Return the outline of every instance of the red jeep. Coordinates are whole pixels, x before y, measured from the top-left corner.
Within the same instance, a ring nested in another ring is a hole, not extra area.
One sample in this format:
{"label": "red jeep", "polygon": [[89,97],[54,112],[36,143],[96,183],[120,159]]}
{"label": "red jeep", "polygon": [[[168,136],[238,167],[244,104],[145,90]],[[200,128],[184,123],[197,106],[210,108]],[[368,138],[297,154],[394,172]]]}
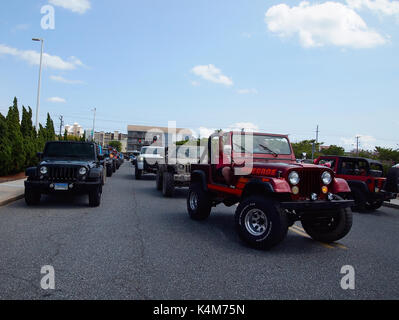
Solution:
{"label": "red jeep", "polygon": [[[208,218],[212,207],[222,203],[228,206],[238,205],[235,215],[235,223],[240,238],[253,247],[265,249],[276,245],[284,239],[290,226],[296,221],[301,221],[303,227],[313,239],[324,242],[333,242],[347,235],[352,225],[352,214],[349,208],[354,201],[342,199],[351,191],[346,181],[335,177],[333,170],[312,164],[298,164],[287,135],[257,133],[231,132],[227,133],[214,133],[208,140],[207,157],[202,157],[202,164],[191,164],[191,181],[187,201],[188,213],[193,220],[204,220]],[[217,169],[222,153],[227,154],[225,165],[234,173],[232,185],[227,185],[222,175],[219,174]],[[219,150],[220,145],[224,145],[223,150]]]}
{"label": "red jeep", "polygon": [[355,157],[333,156],[321,156],[315,160],[315,164],[327,166],[335,172],[337,177],[344,179],[347,181],[351,189],[350,198],[355,200],[354,210],[362,212],[368,210],[376,210],[381,207],[384,201],[388,201],[392,199],[396,199],[397,195],[393,189],[388,187],[391,191],[387,191],[387,178],[383,177],[383,167],[381,163],[377,161],[365,158]]}

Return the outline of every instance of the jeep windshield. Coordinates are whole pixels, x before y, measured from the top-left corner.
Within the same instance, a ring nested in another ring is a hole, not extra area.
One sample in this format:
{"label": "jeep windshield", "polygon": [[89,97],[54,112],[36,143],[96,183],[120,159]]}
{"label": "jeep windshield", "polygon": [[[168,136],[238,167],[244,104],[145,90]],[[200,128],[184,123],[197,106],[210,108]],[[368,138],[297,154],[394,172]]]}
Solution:
{"label": "jeep windshield", "polygon": [[252,135],[246,134],[241,135],[233,134],[233,148],[234,152],[240,153],[261,154],[271,154],[275,156],[282,155],[291,155],[291,148],[288,139],[284,137],[263,135]]}
{"label": "jeep windshield", "polygon": [[43,155],[43,158],[57,158],[78,159],[91,160],[95,159],[95,150],[93,144],[77,143],[48,143],[45,148]]}

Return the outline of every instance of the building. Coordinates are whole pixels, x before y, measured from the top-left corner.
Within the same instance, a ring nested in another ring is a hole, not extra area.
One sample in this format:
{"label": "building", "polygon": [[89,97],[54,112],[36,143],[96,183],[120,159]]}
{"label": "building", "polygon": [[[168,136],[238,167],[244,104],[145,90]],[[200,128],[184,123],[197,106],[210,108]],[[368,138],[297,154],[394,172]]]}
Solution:
{"label": "building", "polygon": [[120,141],[122,145],[122,152],[126,152],[127,146],[127,139],[128,135],[127,134],[119,133],[119,131],[110,132],[106,132],[102,131],[100,132],[95,132],[94,137],[94,141],[104,147],[108,146],[111,141]]}
{"label": "building", "polygon": [[78,123],[74,123],[71,127],[71,125],[65,125],[65,130],[67,131],[68,135],[78,137],[83,137],[85,132],[82,126],[81,127]]}
{"label": "building", "polygon": [[[169,129],[166,127],[148,126],[132,125],[128,125],[127,130],[128,131],[127,138],[127,152],[140,151],[143,146],[152,144],[155,140],[158,145],[167,146],[169,141]],[[185,128],[176,128],[176,135],[170,138],[172,142],[186,140],[190,140],[192,137],[192,130]]]}

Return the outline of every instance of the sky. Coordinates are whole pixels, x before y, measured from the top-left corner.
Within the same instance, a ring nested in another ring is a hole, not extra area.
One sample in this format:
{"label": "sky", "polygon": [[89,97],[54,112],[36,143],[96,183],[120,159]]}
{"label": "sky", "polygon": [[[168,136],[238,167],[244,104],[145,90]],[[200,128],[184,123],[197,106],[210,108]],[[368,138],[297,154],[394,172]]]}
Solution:
{"label": "sky", "polygon": [[20,105],[31,106],[35,114],[39,68],[40,44],[31,38],[44,38],[44,63],[39,117],[43,124],[48,111],[59,129],[61,114],[66,125],[76,122],[90,130],[93,122],[93,111],[96,107],[96,130],[127,132],[127,124],[167,126],[168,121],[176,121],[177,127],[187,127],[204,137],[215,129],[246,129],[264,132],[289,134],[292,141],[314,138],[319,124],[319,140],[326,145],[337,144],[349,150],[355,148],[356,136],[360,136],[360,148],[372,149],[376,146],[399,148],[399,1],[379,0],[290,1],[286,0],[112,0],[16,0],[0,2],[0,112],[5,114],[15,95]]}

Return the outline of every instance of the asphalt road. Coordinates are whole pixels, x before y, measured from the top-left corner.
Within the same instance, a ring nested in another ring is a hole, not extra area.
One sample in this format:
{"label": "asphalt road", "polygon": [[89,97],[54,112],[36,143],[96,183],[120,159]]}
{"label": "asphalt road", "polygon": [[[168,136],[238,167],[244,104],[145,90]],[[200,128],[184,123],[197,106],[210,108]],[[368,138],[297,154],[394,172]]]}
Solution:
{"label": "asphalt road", "polygon": [[[368,214],[354,214],[354,224],[351,233],[337,244],[329,246],[311,240],[297,227],[290,231],[286,240],[270,251],[259,251],[251,249],[240,241],[234,230],[233,215],[235,209],[222,206],[213,209],[211,217],[206,222],[196,222],[188,219],[185,200],[187,190],[178,190],[175,199],[166,199],[156,190],[154,176],[146,176],[140,181],[135,180],[133,167],[127,163],[112,177],[106,181],[101,207],[89,209],[87,197],[70,198],[45,197],[39,207],[28,208],[22,199],[0,209],[0,299],[399,299],[399,210],[387,208]],[[55,290],[44,290],[40,288],[41,267],[49,264],[55,268]],[[352,265],[355,270],[355,290],[343,290],[340,285],[341,277],[340,270],[343,265]]]}

